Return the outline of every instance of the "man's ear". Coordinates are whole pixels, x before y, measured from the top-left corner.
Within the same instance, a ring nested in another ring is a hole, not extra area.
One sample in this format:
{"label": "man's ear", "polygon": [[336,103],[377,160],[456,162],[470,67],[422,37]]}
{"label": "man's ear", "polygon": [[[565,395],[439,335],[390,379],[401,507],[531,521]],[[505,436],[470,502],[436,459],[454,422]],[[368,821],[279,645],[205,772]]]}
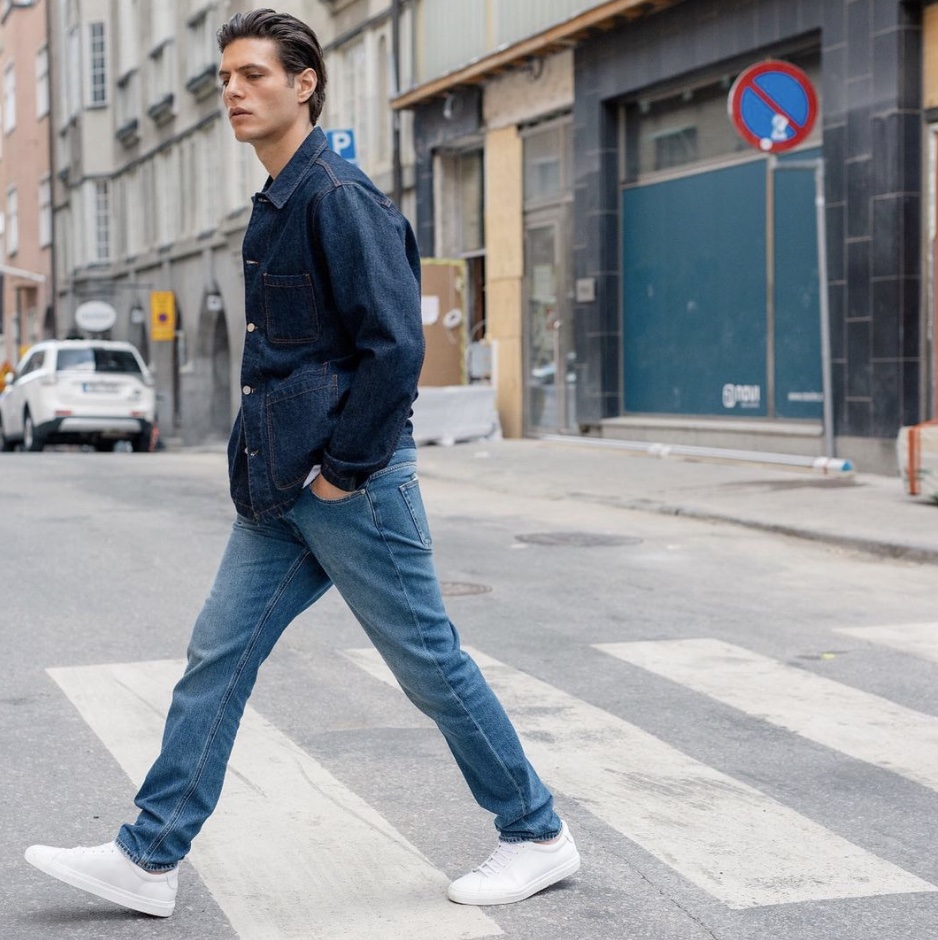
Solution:
{"label": "man's ear", "polygon": [[297,76],[296,82],[298,99],[300,103],[307,103],[315,91],[318,84],[318,77],[315,71],[311,68],[307,68]]}

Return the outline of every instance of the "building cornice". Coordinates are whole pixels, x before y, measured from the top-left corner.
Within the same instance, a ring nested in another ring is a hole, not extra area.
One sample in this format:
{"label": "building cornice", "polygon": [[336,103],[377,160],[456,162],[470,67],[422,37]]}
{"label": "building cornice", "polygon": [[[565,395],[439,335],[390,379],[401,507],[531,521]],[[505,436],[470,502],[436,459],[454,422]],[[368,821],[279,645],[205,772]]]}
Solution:
{"label": "building cornice", "polygon": [[479,84],[509,69],[517,67],[533,58],[540,58],[577,44],[590,35],[610,30],[675,5],[682,0],[607,0],[607,1],[523,40],[500,48],[458,69],[424,83],[396,97],[390,104],[396,110],[409,109],[446,94],[461,85]]}

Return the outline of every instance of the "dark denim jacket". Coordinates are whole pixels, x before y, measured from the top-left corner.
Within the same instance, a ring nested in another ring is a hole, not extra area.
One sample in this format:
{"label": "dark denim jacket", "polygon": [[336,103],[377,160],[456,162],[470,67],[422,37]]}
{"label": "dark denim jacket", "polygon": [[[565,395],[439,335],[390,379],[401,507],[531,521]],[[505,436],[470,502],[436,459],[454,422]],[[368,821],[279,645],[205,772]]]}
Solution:
{"label": "dark denim jacket", "polygon": [[420,303],[420,261],[412,229],[396,207],[363,173],[327,149],[325,134],[315,127],[279,175],[253,198],[254,207],[242,248],[245,289],[246,332],[241,372],[241,407],[228,444],[231,496],[239,513],[258,521],[282,515],[300,495],[305,478],[316,463],[328,482],[351,492],[386,464],[398,446],[414,445],[410,418],[424,351]]}

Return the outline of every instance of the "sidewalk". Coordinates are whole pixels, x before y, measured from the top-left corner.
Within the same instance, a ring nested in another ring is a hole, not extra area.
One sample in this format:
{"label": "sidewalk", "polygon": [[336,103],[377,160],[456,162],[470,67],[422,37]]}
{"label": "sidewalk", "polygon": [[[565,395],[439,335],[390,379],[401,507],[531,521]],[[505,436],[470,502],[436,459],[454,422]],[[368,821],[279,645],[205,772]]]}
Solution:
{"label": "sidewalk", "polygon": [[938,564],[938,506],[931,500],[906,497],[900,479],[869,474],[832,474],[760,464],[693,460],[687,458],[647,456],[606,443],[573,438],[568,442],[529,440],[487,440],[450,446],[423,446],[420,452],[421,476],[470,484],[508,493],[578,500],[629,509],[717,520],[919,562]]}

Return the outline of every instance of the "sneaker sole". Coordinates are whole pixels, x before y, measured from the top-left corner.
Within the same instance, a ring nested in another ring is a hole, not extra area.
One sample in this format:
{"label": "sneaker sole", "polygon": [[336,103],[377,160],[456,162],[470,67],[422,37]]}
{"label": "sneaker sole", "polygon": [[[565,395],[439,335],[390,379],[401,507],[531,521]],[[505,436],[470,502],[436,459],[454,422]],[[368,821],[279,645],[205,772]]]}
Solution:
{"label": "sneaker sole", "polygon": [[447,898],[455,903],[477,906],[492,906],[520,902],[574,874],[580,869],[581,859],[578,855],[562,866],[549,872],[515,892],[507,895],[481,897],[449,889]]}
{"label": "sneaker sole", "polygon": [[145,898],[120,889],[91,877],[83,875],[27,850],[25,854],[26,861],[44,873],[71,886],[135,911],[157,917],[169,917],[174,912],[175,900],[168,902]]}

